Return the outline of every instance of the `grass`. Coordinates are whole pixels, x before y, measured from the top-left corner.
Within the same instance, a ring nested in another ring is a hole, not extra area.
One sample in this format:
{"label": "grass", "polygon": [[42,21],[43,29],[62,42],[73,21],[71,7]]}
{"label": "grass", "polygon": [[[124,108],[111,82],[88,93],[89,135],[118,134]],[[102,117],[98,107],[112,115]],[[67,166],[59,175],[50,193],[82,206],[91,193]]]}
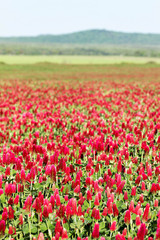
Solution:
{"label": "grass", "polygon": [[0,61],[1,63],[12,64],[33,64],[42,62],[46,62],[62,64],[111,64],[128,63],[132,63],[143,64],[149,62],[151,62],[160,63],[160,58],[139,57],[135,57],[115,56],[66,56],[62,55],[48,56],[43,55],[41,56],[36,56],[16,55],[0,55]]}
{"label": "grass", "polygon": [[145,64],[131,64],[127,63],[119,64],[102,64],[104,65],[99,64],[95,65],[91,64],[86,65],[84,64],[78,65],[74,64],[70,65],[65,64],[43,63],[39,63],[35,64],[0,64],[0,84],[6,84],[10,82],[12,85],[12,81],[19,81],[24,83],[31,82],[31,83],[36,81],[37,85],[42,83],[47,84],[49,80],[50,84],[59,84],[59,82],[63,82],[63,83],[76,81],[77,83],[81,82],[94,81],[99,81],[99,82],[108,80],[109,81],[119,82],[120,80],[124,82],[135,82],[142,83],[147,81],[152,82],[153,78],[155,83],[160,81],[160,65],[151,63]]}

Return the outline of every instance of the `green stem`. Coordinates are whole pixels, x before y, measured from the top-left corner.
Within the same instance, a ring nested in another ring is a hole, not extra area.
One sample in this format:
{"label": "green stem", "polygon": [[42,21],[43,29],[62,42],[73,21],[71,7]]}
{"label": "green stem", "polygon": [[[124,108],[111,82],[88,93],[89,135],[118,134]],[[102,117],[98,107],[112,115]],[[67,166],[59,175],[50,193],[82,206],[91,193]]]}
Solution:
{"label": "green stem", "polygon": [[75,224],[77,224],[76,214],[74,217]]}
{"label": "green stem", "polygon": [[46,222],[48,230],[49,235],[52,240],[52,233],[50,229],[49,230],[49,226],[46,218]]}
{"label": "green stem", "polygon": [[38,214],[38,234],[39,236],[40,228],[40,214]]}
{"label": "green stem", "polygon": [[29,230],[30,236],[30,240],[32,239],[31,231],[31,227],[29,215],[28,213],[28,218]]}
{"label": "green stem", "polygon": [[112,239],[112,231],[110,231],[110,239]]}
{"label": "green stem", "polygon": [[[110,240],[112,236],[112,231],[110,229]],[[112,217],[110,213],[111,225],[112,223]]]}
{"label": "green stem", "polygon": [[127,224],[127,234],[129,238],[129,224]]}
{"label": "green stem", "polygon": [[130,223],[131,229],[131,234],[133,231],[132,219],[131,219]]}

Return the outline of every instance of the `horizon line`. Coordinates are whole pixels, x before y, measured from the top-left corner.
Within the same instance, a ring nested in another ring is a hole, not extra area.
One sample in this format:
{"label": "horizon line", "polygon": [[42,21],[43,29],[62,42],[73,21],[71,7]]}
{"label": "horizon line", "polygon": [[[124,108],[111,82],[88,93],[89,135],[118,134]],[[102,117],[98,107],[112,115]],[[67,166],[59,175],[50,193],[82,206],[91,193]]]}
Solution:
{"label": "horizon line", "polygon": [[97,28],[93,29],[79,30],[66,33],[60,33],[56,34],[52,33],[42,33],[34,35],[20,35],[12,36],[14,35],[8,36],[0,36],[0,38],[14,38],[29,37],[36,37],[49,35],[50,36],[56,36],[67,35],[77,33],[91,31],[100,31],[113,32],[118,33],[131,34],[135,34],[150,35],[160,35],[160,33],[143,32],[132,32],[117,30],[110,30],[102,28],[103,29],[99,28],[95,29]]}

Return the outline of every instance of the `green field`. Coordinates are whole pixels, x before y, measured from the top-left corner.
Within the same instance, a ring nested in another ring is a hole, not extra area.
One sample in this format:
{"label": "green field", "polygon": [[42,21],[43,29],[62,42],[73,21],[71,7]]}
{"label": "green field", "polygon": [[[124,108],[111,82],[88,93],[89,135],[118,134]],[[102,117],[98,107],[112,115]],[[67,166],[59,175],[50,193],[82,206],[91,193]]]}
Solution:
{"label": "green field", "polygon": [[[37,85],[42,84],[42,83],[47,84],[59,84],[59,82],[66,84],[68,82],[76,82],[77,84],[80,82],[96,81],[100,82],[108,80],[110,81],[119,82],[119,80],[126,82],[130,82],[134,81],[139,83],[142,82],[146,82],[154,80],[154,82],[160,82],[160,65],[152,63],[144,64],[135,64],[131,63],[117,64],[99,64],[95,65],[93,64],[88,65],[82,64],[60,64],[44,62],[40,63],[32,64],[24,64],[24,61],[23,64],[6,64],[0,63],[0,83],[4,84],[8,83],[12,84],[12,80],[21,83],[25,83],[29,82],[35,84],[35,80]],[[32,57],[29,59],[33,61]]]}
{"label": "green field", "polygon": [[46,62],[62,64],[110,64],[129,63],[133,63],[142,64],[150,62],[160,63],[160,58],[137,57],[114,56],[59,56],[61,55],[47,56],[44,55],[40,56],[35,56],[15,55],[0,55],[0,61],[1,63],[12,64],[32,64],[42,62]]}
{"label": "green field", "polygon": [[[159,98],[160,86],[160,65],[152,63],[144,64],[135,64],[131,63],[94,65],[76,64],[58,64],[45,62],[33,64],[0,64],[0,211],[1,216],[8,216],[6,221],[0,219],[0,227],[3,226],[3,233],[0,229],[0,239],[11,240],[10,229],[16,231],[14,239],[28,240],[37,239],[53,239],[57,230],[61,232],[65,230],[65,237],[60,239],[78,239],[78,235],[84,239],[89,236],[88,240],[95,239],[101,239],[96,236],[92,237],[95,227],[95,222],[100,225],[100,234],[107,240],[113,240],[119,232],[126,228],[128,236],[135,238],[139,231],[135,217],[141,215],[142,224],[146,224],[146,239],[155,239],[158,218],[157,213],[159,208],[158,204],[159,194],[157,187],[159,183],[159,170],[160,112]],[[108,205],[111,194],[115,201]],[[127,210],[129,212],[130,224],[126,217]],[[135,210],[130,213],[130,205]],[[90,189],[90,198],[88,198],[88,189]],[[75,208],[74,212],[66,210]],[[115,231],[111,226],[116,225]],[[113,212],[108,212],[109,207]]]}

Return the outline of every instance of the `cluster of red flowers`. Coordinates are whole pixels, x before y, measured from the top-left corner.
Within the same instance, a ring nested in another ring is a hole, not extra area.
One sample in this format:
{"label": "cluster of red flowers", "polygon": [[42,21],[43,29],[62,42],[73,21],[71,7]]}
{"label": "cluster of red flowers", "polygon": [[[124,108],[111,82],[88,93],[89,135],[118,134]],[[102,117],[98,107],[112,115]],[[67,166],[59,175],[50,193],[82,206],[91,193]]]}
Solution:
{"label": "cluster of red flowers", "polygon": [[61,86],[56,87],[52,86],[38,88],[27,85],[1,85],[0,105],[0,238],[5,239],[53,239],[70,239],[85,240],[94,238],[103,240],[107,239],[126,240],[149,240],[160,239],[160,130],[160,84],[144,86],[139,86],[133,83],[121,84],[104,81],[99,83],[89,82],[79,85],[65,87]]}

